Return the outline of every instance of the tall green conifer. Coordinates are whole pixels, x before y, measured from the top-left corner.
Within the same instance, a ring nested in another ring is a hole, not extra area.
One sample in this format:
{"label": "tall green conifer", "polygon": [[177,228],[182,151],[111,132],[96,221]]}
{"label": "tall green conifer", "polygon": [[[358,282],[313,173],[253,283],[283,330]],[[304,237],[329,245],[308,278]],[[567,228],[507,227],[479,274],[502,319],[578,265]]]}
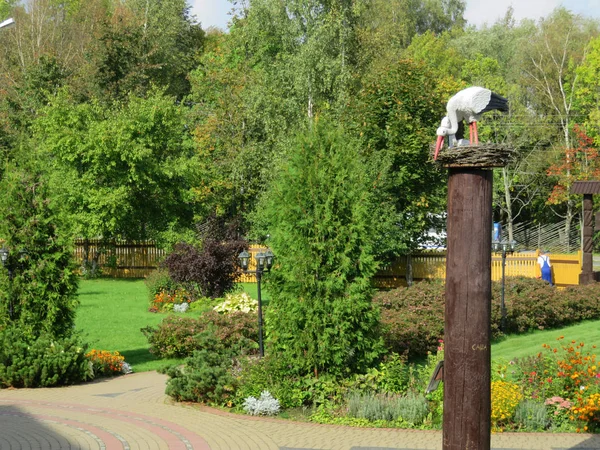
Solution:
{"label": "tall green conifer", "polygon": [[372,201],[371,184],[356,142],[344,135],[340,129],[324,121],[316,120],[310,130],[297,136],[288,157],[283,163],[263,203],[263,211],[271,238],[269,243],[276,255],[276,267],[269,279],[269,291],[272,298],[267,319],[268,334],[275,353],[290,360],[290,367],[302,373],[310,372],[340,374],[363,370],[379,356],[381,342],[377,332],[378,315],[371,302],[372,291],[370,281],[376,270],[372,244],[374,207]]}

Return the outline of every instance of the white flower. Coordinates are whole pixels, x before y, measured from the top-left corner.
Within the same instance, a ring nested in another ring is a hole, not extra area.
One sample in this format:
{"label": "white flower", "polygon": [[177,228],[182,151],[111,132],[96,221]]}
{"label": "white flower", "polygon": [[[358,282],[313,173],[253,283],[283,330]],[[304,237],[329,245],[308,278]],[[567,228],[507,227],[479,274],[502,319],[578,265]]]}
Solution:
{"label": "white flower", "polygon": [[121,372],[125,374],[128,374],[133,372],[131,365],[123,361],[121,367]]}
{"label": "white flower", "polygon": [[183,313],[187,311],[189,307],[189,303],[185,302],[180,304],[175,304],[173,307],[174,312],[179,312]]}
{"label": "white flower", "polygon": [[243,407],[246,412],[251,415],[273,415],[277,414],[280,410],[280,405],[278,400],[272,397],[272,395],[266,390],[261,393],[259,400],[251,396],[247,398],[244,403]]}

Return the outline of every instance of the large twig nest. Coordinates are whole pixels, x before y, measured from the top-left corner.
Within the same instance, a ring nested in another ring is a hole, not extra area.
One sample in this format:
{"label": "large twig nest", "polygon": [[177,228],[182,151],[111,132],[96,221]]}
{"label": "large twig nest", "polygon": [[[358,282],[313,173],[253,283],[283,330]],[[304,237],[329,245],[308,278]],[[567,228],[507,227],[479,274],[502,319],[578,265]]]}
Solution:
{"label": "large twig nest", "polygon": [[[435,162],[446,167],[505,167],[515,155],[517,151],[501,144],[489,143],[487,144],[471,145],[448,148],[446,147],[441,150]],[[430,147],[430,154],[432,158],[436,146],[433,143]]]}

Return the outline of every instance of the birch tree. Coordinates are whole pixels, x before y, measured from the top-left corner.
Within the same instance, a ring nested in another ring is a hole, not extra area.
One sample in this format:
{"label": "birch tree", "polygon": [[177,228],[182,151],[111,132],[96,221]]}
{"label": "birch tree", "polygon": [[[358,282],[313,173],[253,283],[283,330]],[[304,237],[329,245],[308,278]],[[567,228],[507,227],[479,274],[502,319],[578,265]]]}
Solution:
{"label": "birch tree", "polygon": [[[571,130],[575,122],[575,95],[580,81],[577,69],[586,59],[588,45],[591,39],[599,33],[597,23],[573,14],[562,7],[556,9],[550,16],[540,22],[538,29],[523,52],[523,82],[530,90],[529,104],[537,113],[552,117],[562,136],[561,148],[567,158],[566,171],[570,165],[568,149],[572,148]],[[569,236],[572,221],[576,213],[575,199],[569,195],[565,198],[565,235]]]}

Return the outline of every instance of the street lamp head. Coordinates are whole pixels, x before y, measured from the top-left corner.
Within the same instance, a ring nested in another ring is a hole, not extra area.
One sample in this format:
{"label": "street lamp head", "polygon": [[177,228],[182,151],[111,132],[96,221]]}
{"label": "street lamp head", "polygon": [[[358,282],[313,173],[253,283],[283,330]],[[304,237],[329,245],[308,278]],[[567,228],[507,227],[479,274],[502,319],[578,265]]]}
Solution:
{"label": "street lamp head", "polygon": [[269,270],[270,270],[273,264],[274,256],[273,252],[269,249],[267,249],[267,251],[265,253],[265,257],[266,269]]}
{"label": "street lamp head", "polygon": [[238,258],[240,262],[240,266],[242,267],[242,270],[246,271],[248,268],[248,264],[250,256],[248,252],[244,250],[239,254]]}
{"label": "street lamp head", "polygon": [[6,266],[7,261],[9,254],[9,250],[3,247],[1,248],[0,249],[0,259],[1,261],[3,266]]}
{"label": "street lamp head", "polygon": [[513,240],[509,242],[510,247],[510,251],[513,252],[515,251],[517,246],[517,242],[514,240]]}
{"label": "street lamp head", "polygon": [[501,245],[500,241],[496,240],[495,239],[492,243],[492,247],[493,251],[498,252],[501,250]]}
{"label": "street lamp head", "polygon": [[265,261],[266,257],[265,258],[265,253],[261,252],[260,252],[255,255],[255,256],[257,263],[257,269],[258,271],[262,271],[263,270],[265,265]]}
{"label": "street lamp head", "polygon": [[15,22],[13,18],[10,18],[0,23],[0,28],[6,28],[13,27],[15,24]]}

